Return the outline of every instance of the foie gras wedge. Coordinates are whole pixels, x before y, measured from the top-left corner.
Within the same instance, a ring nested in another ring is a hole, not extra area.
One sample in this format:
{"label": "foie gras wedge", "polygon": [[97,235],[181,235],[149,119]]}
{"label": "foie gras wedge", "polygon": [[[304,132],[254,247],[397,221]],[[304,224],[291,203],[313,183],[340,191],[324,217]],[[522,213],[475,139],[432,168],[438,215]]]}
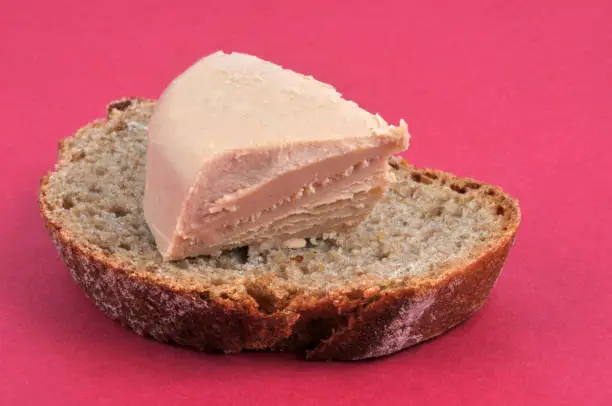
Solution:
{"label": "foie gras wedge", "polygon": [[371,211],[386,189],[389,179],[387,157],[408,148],[409,137],[406,124],[402,119],[398,126],[389,125],[379,115],[371,114],[353,102],[346,100],[331,86],[251,55],[217,52],[200,60],[175,79],[161,96],[149,124],[146,169],[146,182],[143,205],[145,218],[164,260],[174,260],[201,255],[215,255],[223,250],[254,244],[283,244],[296,247],[304,246],[303,238],[315,237],[327,232],[342,232],[357,226]]}

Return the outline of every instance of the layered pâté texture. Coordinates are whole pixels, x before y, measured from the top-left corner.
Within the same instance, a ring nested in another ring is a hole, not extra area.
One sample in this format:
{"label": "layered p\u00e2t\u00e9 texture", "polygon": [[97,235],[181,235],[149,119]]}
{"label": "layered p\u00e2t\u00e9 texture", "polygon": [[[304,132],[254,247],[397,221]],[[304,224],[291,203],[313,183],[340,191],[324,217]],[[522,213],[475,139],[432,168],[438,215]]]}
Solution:
{"label": "layered p\u00e2t\u00e9 texture", "polygon": [[199,61],[174,80],[162,95],[149,125],[146,186],[144,196],[144,215],[164,259],[173,260],[205,254],[219,254],[221,250],[257,243],[298,247],[305,245],[304,237],[315,237],[327,232],[341,232],[356,227],[369,213],[385,192],[389,180],[388,157],[407,148],[409,137],[405,121],[395,127],[344,98],[331,86],[250,55],[218,52]]}
{"label": "layered p\u00e2t\u00e9 texture", "polygon": [[354,360],[387,355],[434,337],[467,319],[483,305],[501,270],[521,220],[517,202],[496,187],[433,170],[415,169],[396,157],[388,161],[395,180],[369,216],[357,228],[344,234],[330,233],[300,249],[240,247],[215,257],[204,256],[171,262],[163,261],[143,216],[142,199],[144,193],[147,128],[155,102],[141,99],[126,99],[109,104],[107,119],[91,123],[61,143],[56,169],[42,180],[39,199],[42,216],[63,261],[86,294],[106,315],[143,336],[204,351],[237,352],[244,350],[275,350],[304,352],[308,358]]}

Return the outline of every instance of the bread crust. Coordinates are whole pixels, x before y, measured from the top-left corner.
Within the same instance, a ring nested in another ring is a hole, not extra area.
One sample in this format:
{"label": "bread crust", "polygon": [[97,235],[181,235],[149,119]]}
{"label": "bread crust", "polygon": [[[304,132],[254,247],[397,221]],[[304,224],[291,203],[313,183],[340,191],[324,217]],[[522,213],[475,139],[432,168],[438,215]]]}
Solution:
{"label": "bread crust", "polygon": [[[66,228],[56,222],[51,214],[52,208],[46,198],[49,174],[42,180],[39,197],[41,213],[52,240],[74,279],[90,298],[106,315],[139,334],[162,342],[173,343],[203,351],[233,353],[245,350],[276,350],[303,352],[309,360],[356,360],[388,355],[439,335],[471,317],[484,303],[499,276],[518,229],[520,218],[518,203],[497,188],[468,179],[459,179],[440,171],[413,169],[402,159],[392,159],[391,164],[399,170],[408,171],[409,176],[422,178],[424,182],[439,181],[448,182],[455,189],[474,188],[496,200],[505,218],[505,232],[482,254],[430,277],[409,280],[402,286],[370,286],[358,291],[335,291],[322,298],[298,296],[285,306],[266,310],[249,295],[242,300],[212,297],[200,290],[183,287],[144,272],[137,272],[111,255],[84,245]],[[109,104],[108,120],[144,99],[123,99]],[[104,124],[98,120],[95,126]]]}

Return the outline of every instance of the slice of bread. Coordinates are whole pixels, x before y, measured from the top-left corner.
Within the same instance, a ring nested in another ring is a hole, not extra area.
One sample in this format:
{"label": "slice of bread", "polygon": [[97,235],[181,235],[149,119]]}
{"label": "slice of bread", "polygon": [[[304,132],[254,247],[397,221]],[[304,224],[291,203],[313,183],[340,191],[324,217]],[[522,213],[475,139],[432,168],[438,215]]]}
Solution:
{"label": "slice of bread", "polygon": [[125,99],[109,104],[107,119],[91,123],[60,144],[59,161],[54,171],[43,179],[39,197],[41,211],[48,230],[65,264],[84,291],[108,316],[144,336],[205,351],[278,350],[305,352],[308,358],[353,360],[387,355],[436,336],[467,319],[482,306],[499,275],[518,228],[521,215],[517,202],[495,187],[432,170],[413,169],[399,157],[389,160],[396,180],[368,218],[353,232],[309,240],[305,248],[268,249],[254,246],[235,249],[217,257],[198,257],[175,262],[163,262],[144,220],[141,207],[144,185],[144,167],[148,120],[156,102],[142,99]]}

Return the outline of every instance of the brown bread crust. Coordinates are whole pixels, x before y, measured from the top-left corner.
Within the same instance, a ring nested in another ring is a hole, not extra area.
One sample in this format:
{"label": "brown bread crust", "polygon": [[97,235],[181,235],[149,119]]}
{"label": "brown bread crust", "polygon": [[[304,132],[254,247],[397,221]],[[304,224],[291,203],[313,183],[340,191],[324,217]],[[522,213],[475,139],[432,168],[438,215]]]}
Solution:
{"label": "brown bread crust", "polygon": [[[304,352],[309,359],[355,360],[388,355],[441,334],[467,319],[483,305],[500,273],[517,231],[521,219],[518,204],[499,189],[468,179],[459,179],[439,171],[413,169],[400,159],[394,159],[391,164],[415,177],[442,179],[455,188],[478,188],[491,199],[495,199],[503,211],[506,223],[504,233],[482,256],[437,273],[435,277],[411,280],[404,286],[384,286],[349,292],[335,291],[322,298],[300,296],[284,307],[268,311],[249,296],[243,300],[212,298],[200,291],[177,285],[144,272],[136,272],[113,255],[89,248],[61,224],[54,222],[50,205],[45,195],[49,177],[42,180],[39,198],[40,209],[48,231],[62,259],[66,264],[72,276],[94,303],[108,316],[141,335],[160,341],[194,348],[202,351],[231,353],[246,350],[282,350]],[[123,110],[139,99],[125,99],[109,104],[109,117],[113,110]]]}

